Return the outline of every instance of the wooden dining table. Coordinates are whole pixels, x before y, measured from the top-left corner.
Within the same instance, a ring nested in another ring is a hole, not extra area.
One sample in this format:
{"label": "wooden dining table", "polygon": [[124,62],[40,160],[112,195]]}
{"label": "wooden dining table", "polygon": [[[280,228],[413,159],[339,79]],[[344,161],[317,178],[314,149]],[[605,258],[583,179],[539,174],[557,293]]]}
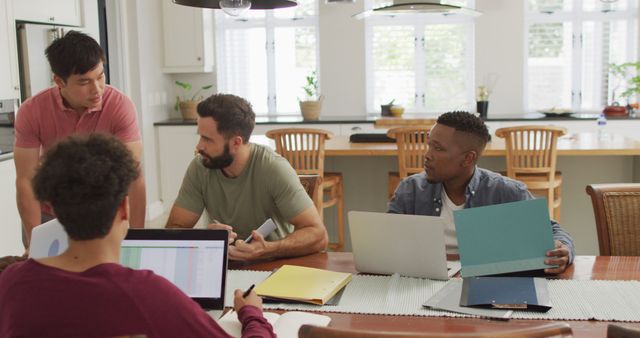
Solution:
{"label": "wooden dining table", "polygon": [[[526,320],[514,319],[503,321],[475,318],[431,317],[337,313],[322,313],[332,318],[330,326],[339,328],[363,330],[405,332],[463,333],[492,332],[537,326],[551,320]],[[569,266],[565,272],[556,277],[562,279],[587,280],[640,280],[640,257],[604,256],[576,256],[573,264]],[[231,262],[230,269],[240,269],[270,271],[285,264],[305,266],[343,272],[357,273],[354,265],[352,252],[325,252],[301,257],[251,263]],[[575,337],[605,337],[609,322],[589,320],[591,321],[563,321],[570,325]],[[616,323],[616,324],[640,329],[640,323]]]}

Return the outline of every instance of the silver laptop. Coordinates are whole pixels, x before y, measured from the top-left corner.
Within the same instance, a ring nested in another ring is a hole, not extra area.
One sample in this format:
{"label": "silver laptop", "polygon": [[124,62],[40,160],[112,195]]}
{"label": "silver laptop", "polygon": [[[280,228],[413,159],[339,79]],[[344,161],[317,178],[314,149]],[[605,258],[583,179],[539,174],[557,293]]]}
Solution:
{"label": "silver laptop", "polygon": [[356,270],[362,273],[387,274],[397,273],[403,276],[417,277],[441,280],[446,280],[455,274],[460,268],[459,261],[447,262],[445,249],[444,222],[440,217],[394,214],[371,212],[350,211],[348,215],[353,254]]}

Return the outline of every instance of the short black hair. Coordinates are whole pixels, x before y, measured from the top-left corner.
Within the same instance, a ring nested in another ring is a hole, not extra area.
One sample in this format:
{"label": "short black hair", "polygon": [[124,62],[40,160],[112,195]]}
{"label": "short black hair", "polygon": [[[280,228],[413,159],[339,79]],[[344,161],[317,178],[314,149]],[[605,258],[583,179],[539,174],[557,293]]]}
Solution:
{"label": "short black hair", "polygon": [[130,185],[139,175],[139,164],[134,158],[132,154],[121,141],[110,135],[94,133],[87,136],[72,136],[61,141],[48,150],[41,165],[33,179],[33,187],[38,200],[51,204],[56,215],[71,239],[78,240],[88,240],[102,238],[109,233],[119,205],[127,194]]}
{"label": "short black hair", "polygon": [[95,68],[101,62],[106,63],[105,53],[99,44],[91,37],[81,32],[71,30],[62,37],[55,40],[46,48],[45,53],[50,65],[52,72],[66,82],[69,76],[76,74],[83,74]]}
{"label": "short black hair", "polygon": [[480,152],[484,149],[487,143],[491,141],[491,136],[483,120],[479,116],[462,111],[454,111],[445,113],[439,116],[437,120],[437,124],[445,125],[454,129],[457,131],[467,134],[473,138],[474,142]]}
{"label": "short black hair", "polygon": [[201,118],[208,117],[212,117],[217,123],[218,132],[228,139],[234,136],[241,136],[245,145],[248,141],[255,126],[255,114],[250,103],[241,97],[229,94],[215,94],[198,104],[197,109],[198,114]]}

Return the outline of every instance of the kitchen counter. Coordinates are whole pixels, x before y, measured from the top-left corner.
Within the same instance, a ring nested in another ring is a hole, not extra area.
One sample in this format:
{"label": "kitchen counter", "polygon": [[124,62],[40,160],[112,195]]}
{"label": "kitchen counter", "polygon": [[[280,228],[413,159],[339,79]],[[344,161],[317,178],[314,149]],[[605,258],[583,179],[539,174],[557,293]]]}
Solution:
{"label": "kitchen counter", "polygon": [[[415,119],[424,120],[437,119],[438,114],[405,114],[401,117],[383,117],[378,114],[345,116],[321,116],[319,120],[307,121],[303,120],[301,115],[294,115],[271,117],[256,117],[256,124],[260,125],[279,124],[334,124],[357,123],[375,123],[377,119],[394,120],[410,120]],[[509,115],[491,115],[484,120],[489,122],[520,121],[542,121],[546,122],[553,121],[577,121],[596,120],[600,114],[589,113],[573,114],[568,116],[548,117],[541,113],[529,113],[531,114]],[[196,125],[196,120],[186,120],[179,118],[173,118],[153,123],[157,126]],[[629,116],[623,116],[621,117],[607,117],[608,120],[640,120],[640,116],[633,117]]]}
{"label": "kitchen counter", "polygon": [[1,153],[0,156],[0,162],[2,162],[8,160],[13,159],[13,152],[9,152],[5,153]]}

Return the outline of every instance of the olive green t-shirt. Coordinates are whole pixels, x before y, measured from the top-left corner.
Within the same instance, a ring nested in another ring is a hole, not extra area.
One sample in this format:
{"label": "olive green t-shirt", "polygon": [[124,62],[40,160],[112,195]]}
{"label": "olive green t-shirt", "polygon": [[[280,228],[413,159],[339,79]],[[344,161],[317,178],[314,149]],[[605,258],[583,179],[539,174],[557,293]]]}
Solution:
{"label": "olive green t-shirt", "polygon": [[287,160],[265,146],[251,143],[250,157],[241,175],[235,178],[226,177],[219,168],[214,170],[204,167],[199,158],[195,158],[188,167],[175,203],[178,206],[198,214],[207,211],[209,224],[215,220],[233,227],[239,239],[244,239],[270,217],[277,223],[277,229],[266,239],[271,240],[281,240],[294,230],[289,220],[314,204],[301,184],[296,173]]}

